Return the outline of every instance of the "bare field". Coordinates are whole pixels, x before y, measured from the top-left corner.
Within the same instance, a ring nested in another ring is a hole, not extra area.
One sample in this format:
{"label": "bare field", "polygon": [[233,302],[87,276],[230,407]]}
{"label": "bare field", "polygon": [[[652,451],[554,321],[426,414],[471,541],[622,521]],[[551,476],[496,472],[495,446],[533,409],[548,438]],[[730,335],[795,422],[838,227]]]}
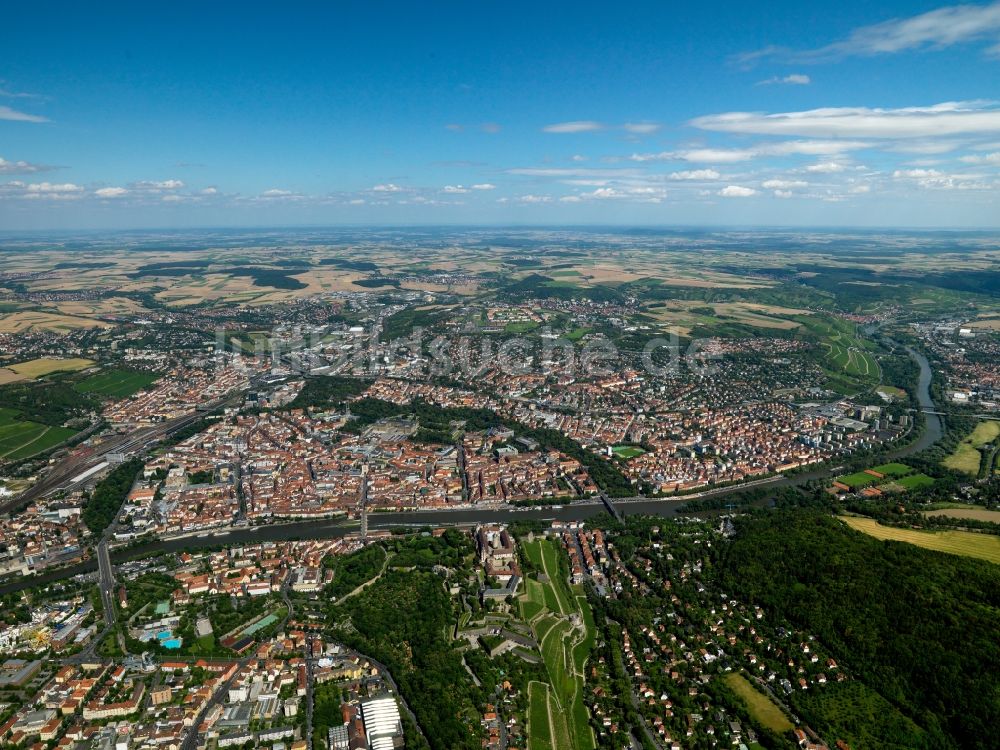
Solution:
{"label": "bare field", "polygon": [[[789,330],[800,327],[800,322],[780,316],[808,315],[808,311],[753,303],[707,303],[698,301],[673,300],[647,308],[647,313],[659,321],[668,324],[688,333],[696,325],[713,325],[729,321],[754,327],[784,330]],[[710,308],[711,314],[706,313]]]}
{"label": "bare field", "polygon": [[63,332],[79,328],[112,327],[108,323],[80,316],[71,316],[32,310],[12,313],[0,317],[0,333],[19,333],[36,329],[58,332]]}
{"label": "bare field", "polygon": [[4,385],[15,382],[27,379],[27,377],[7,368],[0,368],[0,385]]}
{"label": "bare field", "polygon": [[6,368],[23,377],[34,379],[55,372],[62,372],[82,370],[95,364],[93,360],[78,358],[59,359],[46,357],[10,365]]}

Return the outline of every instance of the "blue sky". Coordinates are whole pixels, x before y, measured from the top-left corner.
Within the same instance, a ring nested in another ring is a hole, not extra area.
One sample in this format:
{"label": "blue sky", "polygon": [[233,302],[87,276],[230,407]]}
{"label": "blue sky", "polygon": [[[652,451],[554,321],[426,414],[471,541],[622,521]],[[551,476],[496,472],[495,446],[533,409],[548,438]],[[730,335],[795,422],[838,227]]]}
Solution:
{"label": "blue sky", "polygon": [[17,3],[6,9],[0,67],[0,229],[362,224],[646,224],[1000,227],[1000,3],[950,6],[932,2],[747,3],[589,2],[372,2],[359,3]]}

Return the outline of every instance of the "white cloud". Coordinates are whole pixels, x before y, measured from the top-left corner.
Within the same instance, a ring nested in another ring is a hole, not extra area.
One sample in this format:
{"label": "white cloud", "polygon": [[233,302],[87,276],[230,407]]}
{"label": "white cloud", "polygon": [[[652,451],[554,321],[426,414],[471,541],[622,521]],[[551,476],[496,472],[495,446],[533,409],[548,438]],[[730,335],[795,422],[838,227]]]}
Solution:
{"label": "white cloud", "polygon": [[106,199],[122,197],[128,194],[129,191],[125,188],[121,187],[106,187],[95,190],[95,196]]}
{"label": "white cloud", "polygon": [[209,196],[218,194],[218,189],[210,186],[203,189],[199,191],[199,194],[205,196]]}
{"label": "white cloud", "polygon": [[670,180],[714,180],[719,179],[720,173],[712,169],[700,169],[698,170],[686,170],[674,172],[669,175]]}
{"label": "white cloud", "polygon": [[576,154],[571,157],[571,161],[578,162],[583,162],[587,160],[587,157],[579,154]]}
{"label": "white cloud", "polygon": [[44,182],[27,184],[21,181],[12,181],[0,185],[0,197],[7,197],[34,200],[73,200],[81,198],[84,192],[84,187],[71,183],[54,183]]}
{"label": "white cloud", "polygon": [[992,41],[1000,41],[1000,2],[987,5],[960,5],[940,8],[920,15],[902,19],[896,19],[857,29],[850,34],[848,38],[817,51],[819,55],[830,54],[841,56],[854,55],[867,56],[927,47],[939,49],[961,43],[985,39]]}
{"label": "white cloud", "polygon": [[651,134],[656,132],[661,128],[661,124],[650,122],[642,122],[638,123],[626,123],[621,127],[629,133],[640,135],[645,134]]}
{"label": "white cloud", "polygon": [[677,160],[700,163],[737,163],[768,156],[806,155],[817,156],[832,156],[855,150],[870,148],[872,144],[867,142],[842,140],[794,140],[771,143],[764,143],[745,148],[703,148],[630,155],[629,160],[637,162],[664,161],[673,161]]}
{"label": "white cloud", "polygon": [[55,167],[44,165],[31,163],[21,160],[12,162],[0,157],[0,174],[23,174],[34,173],[53,170]]}
{"label": "white cloud", "polygon": [[479,183],[471,186],[473,190],[482,191],[486,191],[493,190],[497,187],[490,183]]}
{"label": "white cloud", "polygon": [[770,179],[761,183],[763,188],[767,189],[788,190],[795,188],[803,188],[808,187],[809,183],[799,180]]}
{"label": "white cloud", "polygon": [[161,199],[162,202],[173,203],[178,203],[183,201],[186,199],[182,196],[177,194],[170,193],[162,196]]}
{"label": "white cloud", "polygon": [[960,161],[972,164],[981,164],[1000,165],[1000,151],[995,152],[983,155],[969,155],[960,157]]}
{"label": "white cloud", "polygon": [[27,185],[28,193],[73,193],[82,192],[83,188],[77,185],[70,183],[55,184],[47,182],[35,183]]}
{"label": "white cloud", "polygon": [[666,189],[659,187],[636,185],[625,185],[614,187],[598,187],[592,191],[574,196],[579,200],[621,200],[645,203],[660,203],[666,196]]}
{"label": "white cloud", "polygon": [[773,46],[739,56],[738,60],[748,64],[766,58],[774,58],[812,62],[841,59],[852,56],[872,56],[897,53],[909,50],[939,50],[958,44],[982,41],[993,44],[987,52],[1000,55],[1000,3],[995,2],[987,5],[959,5],[942,7],[916,16],[894,19],[855,29],[844,39],[814,50],[796,51],[781,47]]}
{"label": "white cloud", "polygon": [[811,83],[810,77],[805,74],[792,74],[782,77],[777,76],[757,82],[757,85],[772,85],[777,84],[800,85],[807,85]]}
{"label": "white cloud", "polygon": [[954,140],[923,140],[911,141],[907,140],[892,144],[889,150],[900,153],[931,155],[945,153],[952,151],[959,147],[961,143]]}
{"label": "white cloud", "polygon": [[632,161],[641,163],[655,161],[684,161],[702,163],[731,163],[752,160],[757,153],[750,149],[701,148],[676,151],[665,151],[657,153],[633,154],[627,158]]}
{"label": "white cloud", "polygon": [[293,194],[292,191],[287,190],[283,189],[269,189],[260,194],[264,197],[283,197],[288,196]]}
{"label": "white cloud", "polygon": [[790,190],[775,189],[774,192],[774,196],[780,198],[785,199],[790,198],[794,195]]}
{"label": "white cloud", "polygon": [[757,194],[757,190],[742,186],[730,185],[718,191],[717,195],[728,198],[731,197],[750,197]]}
{"label": "white cloud", "polygon": [[464,187],[460,185],[445,185],[441,192],[452,194],[464,194],[469,192],[469,189]]}
{"label": "white cloud", "polygon": [[982,175],[968,174],[947,174],[935,169],[916,169],[895,170],[892,178],[911,181],[919,187],[924,189],[939,190],[984,190],[994,188],[996,184],[992,185],[984,180]]}
{"label": "white cloud", "polygon": [[[8,88],[0,88],[0,98],[15,99],[24,99],[43,100],[48,98],[42,95],[33,93],[16,91]],[[0,81],[0,84],[6,84],[6,81]]]}
{"label": "white cloud", "polygon": [[566,134],[601,131],[606,127],[603,124],[595,121],[571,121],[548,125],[542,128],[543,132],[550,133]]}
{"label": "white cloud", "polygon": [[526,194],[521,196],[517,199],[520,203],[530,204],[549,203],[553,199],[549,196],[543,195]]}
{"label": "white cloud", "polygon": [[832,174],[846,171],[847,167],[843,164],[838,162],[823,162],[807,166],[806,171],[811,173],[826,174]]}
{"label": "white cloud", "polygon": [[694,118],[690,123],[701,129],[731,133],[828,138],[870,138],[893,139],[937,137],[964,134],[1000,133],[1000,109],[992,102],[970,101],[966,102],[947,102],[931,106],[890,109],[855,107],[823,108],[804,111],[778,113],[732,112]]}
{"label": "white cloud", "polygon": [[600,178],[629,177],[642,176],[640,170],[630,169],[573,168],[513,168],[506,170],[508,174],[537,177],[570,178],[589,178],[593,177]]}
{"label": "white cloud", "polygon": [[388,183],[384,184],[379,184],[374,186],[370,189],[372,192],[385,193],[395,193],[404,191],[404,188],[392,183]]}
{"label": "white cloud", "polygon": [[174,179],[159,181],[139,181],[132,184],[132,187],[139,190],[152,191],[154,192],[162,190],[177,190],[182,188],[186,185],[183,181]]}
{"label": "white cloud", "polygon": [[904,178],[921,178],[941,176],[942,172],[932,169],[921,169],[894,170],[893,177],[897,179]]}
{"label": "white cloud", "polygon": [[49,122],[48,118],[19,111],[0,104],[0,120],[40,123]]}

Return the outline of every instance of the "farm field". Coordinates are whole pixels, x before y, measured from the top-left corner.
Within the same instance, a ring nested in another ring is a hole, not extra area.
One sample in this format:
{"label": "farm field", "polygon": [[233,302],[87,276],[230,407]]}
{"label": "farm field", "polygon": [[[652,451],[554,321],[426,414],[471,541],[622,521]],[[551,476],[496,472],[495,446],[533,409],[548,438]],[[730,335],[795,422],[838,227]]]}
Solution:
{"label": "farm field", "polygon": [[946,517],[958,519],[967,519],[1000,523],[1000,511],[981,508],[943,508],[929,511],[924,511],[922,515],[929,517]]}
{"label": "farm field", "polygon": [[736,672],[728,673],[723,679],[726,685],[745,701],[752,717],[764,726],[777,733],[782,733],[790,731],[794,728],[791,722],[774,702],[767,696],[755,688],[743,675]]}
{"label": "farm field", "polygon": [[685,300],[670,300],[652,305],[647,308],[647,314],[656,321],[674,328],[683,335],[688,335],[693,327],[698,326],[708,329],[733,324],[762,329],[792,330],[800,327],[801,323],[793,319],[793,316],[808,315],[806,310],[744,302],[709,302]]}
{"label": "farm field", "polygon": [[31,330],[43,330],[63,333],[80,328],[95,327],[110,328],[112,324],[84,317],[64,315],[33,310],[27,310],[0,316],[0,333],[19,333]]}
{"label": "farm field", "polygon": [[71,358],[63,359],[46,357],[19,363],[8,365],[8,369],[26,378],[35,379],[56,372],[70,372],[84,369],[94,364],[93,360],[78,358]]}
{"label": "farm field", "polygon": [[18,412],[11,409],[0,408],[0,460],[20,460],[44,451],[70,438],[75,434],[73,430],[61,427],[53,427],[35,422],[17,419]]}
{"label": "farm field", "polygon": [[73,387],[78,391],[84,393],[93,393],[111,398],[125,398],[147,387],[156,381],[158,377],[151,373],[112,369],[91,376],[78,383]]}
{"label": "farm field", "polygon": [[[548,684],[534,683],[529,689],[529,722],[540,722],[544,712],[549,716],[549,733],[536,739],[534,730],[529,733],[529,750],[548,748],[555,750],[591,750],[595,745],[587,711],[583,703],[584,667],[594,642],[595,632],[593,617],[584,595],[574,593],[563,579],[559,566],[559,549],[548,539],[522,543],[526,556],[548,578],[544,582],[530,577],[525,577],[525,592],[519,599],[521,615],[529,624],[540,646],[542,657],[549,679]],[[574,626],[570,615],[580,616],[581,627]]]}
{"label": "farm field", "polygon": [[980,448],[994,441],[1000,434],[1000,422],[992,421],[981,421],[969,436],[962,440],[951,455],[945,458],[942,463],[948,468],[972,475],[978,474],[981,461]]}
{"label": "farm field", "polygon": [[883,526],[873,519],[842,515],[841,520],[856,530],[882,540],[905,542],[936,551],[980,559],[995,563],[1000,563],[1000,537],[993,535],[962,531],[950,531],[932,532]]}

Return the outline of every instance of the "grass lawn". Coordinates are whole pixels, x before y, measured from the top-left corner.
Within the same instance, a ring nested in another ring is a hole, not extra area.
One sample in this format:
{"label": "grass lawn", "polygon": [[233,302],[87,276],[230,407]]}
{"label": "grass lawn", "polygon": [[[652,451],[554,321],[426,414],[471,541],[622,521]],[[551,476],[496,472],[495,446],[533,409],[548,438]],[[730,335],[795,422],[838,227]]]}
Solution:
{"label": "grass lawn", "polygon": [[790,731],[794,728],[792,724],[779,707],[767,696],[758,690],[741,674],[733,672],[728,674],[723,678],[728,687],[746,702],[749,711],[753,718],[762,725],[779,734]]}
{"label": "grass lawn", "polygon": [[507,324],[504,329],[504,333],[515,335],[527,333],[539,328],[539,324],[531,321],[525,321],[523,322],[512,322]]}
{"label": "grass lawn", "polygon": [[65,359],[53,358],[41,358],[7,366],[7,368],[23,376],[30,378],[38,378],[56,372],[66,372],[82,370],[94,364],[93,360],[78,358],[69,358]]}
{"label": "grass lawn", "polygon": [[11,409],[0,408],[0,459],[9,460],[20,460],[52,448],[73,436],[75,432],[71,429],[50,426],[36,422],[17,419],[19,412]]}
{"label": "grass lawn", "polygon": [[908,490],[919,487],[932,485],[936,480],[922,473],[907,476],[894,480],[894,483]]}
{"label": "grass lawn", "polygon": [[899,463],[888,463],[873,467],[872,470],[889,477],[901,477],[912,473],[913,469],[905,464]]}
{"label": "grass lawn", "polygon": [[993,535],[962,531],[946,531],[932,532],[883,526],[872,519],[852,516],[842,516],[842,520],[853,528],[881,540],[905,542],[936,551],[980,559],[1000,564],[1000,537]]}
{"label": "grass lawn", "polygon": [[957,445],[955,451],[942,462],[945,467],[971,475],[978,475],[981,459],[981,454],[979,449],[995,440],[1000,434],[1000,422],[992,421],[981,421],[969,435]]}
{"label": "grass lawn", "polygon": [[526,594],[519,599],[521,618],[530,623],[533,619],[545,609],[544,598],[544,592],[541,584],[532,579],[525,579]]}
{"label": "grass lawn", "polygon": [[156,374],[116,369],[112,369],[93,375],[74,385],[75,390],[84,393],[94,393],[111,398],[125,398],[149,386],[159,378]]}

